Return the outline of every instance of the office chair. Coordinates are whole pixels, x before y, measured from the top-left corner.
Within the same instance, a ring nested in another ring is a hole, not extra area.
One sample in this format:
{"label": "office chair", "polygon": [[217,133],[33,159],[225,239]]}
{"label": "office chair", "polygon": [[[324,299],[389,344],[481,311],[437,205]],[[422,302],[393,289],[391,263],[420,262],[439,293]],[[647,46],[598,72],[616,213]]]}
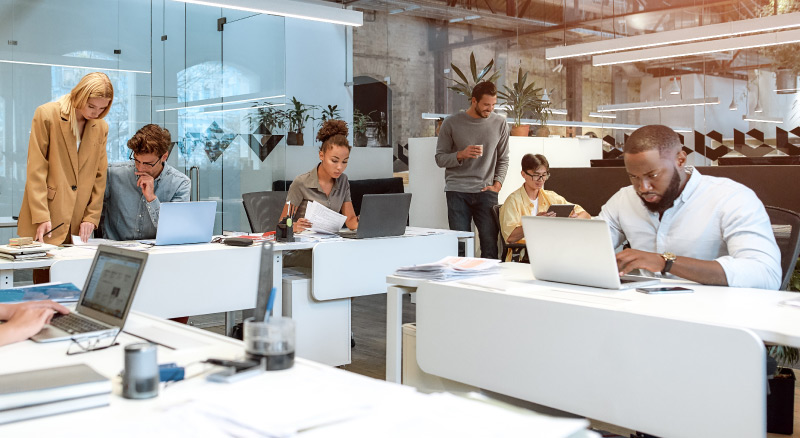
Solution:
{"label": "office chair", "polygon": [[775,237],[777,243],[781,253],[781,265],[783,277],[780,290],[786,290],[788,286],[795,268],[800,251],[800,214],[790,210],[778,207],[766,206],[766,210],[770,219]]}
{"label": "office chair", "polygon": [[287,192],[279,191],[265,191],[261,192],[242,193],[243,205],[251,228],[251,232],[256,233],[262,233],[268,231],[274,231],[279,220],[286,201]]}
{"label": "office chair", "polygon": [[[511,253],[511,261],[516,262],[527,262],[527,255],[522,252],[526,248],[526,244],[516,243],[507,243],[504,238],[501,230],[499,238],[501,249],[499,253],[499,259],[504,262],[510,249]],[[493,217],[496,225],[500,230],[500,211],[501,205],[496,205],[492,207]]]}

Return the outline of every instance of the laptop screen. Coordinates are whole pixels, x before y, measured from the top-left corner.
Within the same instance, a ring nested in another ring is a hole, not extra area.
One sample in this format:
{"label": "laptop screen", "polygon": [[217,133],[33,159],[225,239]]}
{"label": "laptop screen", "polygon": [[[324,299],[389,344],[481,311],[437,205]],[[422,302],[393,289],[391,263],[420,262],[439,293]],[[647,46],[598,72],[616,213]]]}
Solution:
{"label": "laptop screen", "polygon": [[86,290],[80,305],[117,318],[124,318],[127,306],[134,293],[134,289],[141,266],[146,260],[128,256],[100,251],[95,266],[87,280]]}

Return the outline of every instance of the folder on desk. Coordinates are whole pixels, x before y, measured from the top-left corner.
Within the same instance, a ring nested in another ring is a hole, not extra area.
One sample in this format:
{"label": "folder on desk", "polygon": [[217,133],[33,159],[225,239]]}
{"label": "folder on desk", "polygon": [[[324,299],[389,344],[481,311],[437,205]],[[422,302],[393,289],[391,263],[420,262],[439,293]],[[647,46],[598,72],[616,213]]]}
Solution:
{"label": "folder on desk", "polygon": [[0,303],[18,302],[40,300],[51,300],[62,303],[77,302],[80,296],[81,290],[72,283],[66,282],[54,282],[6,289],[0,289]]}

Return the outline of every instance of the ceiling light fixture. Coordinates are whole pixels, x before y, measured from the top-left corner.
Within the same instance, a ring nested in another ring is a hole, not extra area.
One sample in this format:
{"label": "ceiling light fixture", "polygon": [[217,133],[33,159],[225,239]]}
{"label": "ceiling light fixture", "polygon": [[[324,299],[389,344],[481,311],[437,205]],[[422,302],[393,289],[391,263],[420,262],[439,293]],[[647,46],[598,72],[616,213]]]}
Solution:
{"label": "ceiling light fixture", "polygon": [[[598,129],[612,129],[635,130],[645,125],[616,124],[596,123],[577,121],[554,121],[550,120],[547,123],[548,126],[567,127],[593,128]],[[429,120],[443,120],[451,114],[422,113],[422,119]],[[527,119],[522,119],[520,124],[531,125],[542,123],[539,120]],[[683,133],[690,133],[694,130],[687,128],[678,127],[672,129],[676,132]],[[513,123],[513,119],[509,119],[507,123]]]}
{"label": "ceiling light fixture", "polygon": [[706,97],[704,98],[687,99],[670,101],[638,102],[620,104],[600,105],[597,109],[598,112],[630,111],[637,110],[642,110],[667,108],[693,106],[710,105],[715,105],[720,103],[718,97]]}
{"label": "ceiling light fixture", "polygon": [[352,26],[363,26],[363,13],[355,10],[289,0],[173,0],[173,1],[252,12],[323,22]]}
{"label": "ceiling light fixture", "polygon": [[98,71],[102,71],[125,72],[132,73],[151,74],[151,71],[136,70],[122,69],[104,68],[93,66],[80,66],[64,64],[41,63],[35,62],[20,61],[8,60],[4,60],[0,59],[0,63],[31,65],[41,66],[56,67],[68,68],[75,69],[86,69]]}
{"label": "ceiling light fixture", "polygon": [[666,46],[593,56],[592,61],[594,67],[663,59],[683,57],[712,53],[780,45],[800,42],[800,29],[795,29],[769,33],[752,35],[716,40]]}
{"label": "ceiling light fixture", "polygon": [[743,115],[742,118],[746,121],[757,122],[782,124],[784,122],[783,119],[778,118],[774,118],[761,115]]}
{"label": "ceiling light fixture", "polygon": [[591,117],[599,118],[612,119],[616,119],[616,114],[614,113],[609,112],[605,113],[595,112],[590,112],[589,115]]}
{"label": "ceiling light fixture", "polygon": [[212,110],[210,111],[206,109],[201,113],[204,115],[206,114],[217,113],[247,110],[272,107],[281,106],[285,106],[285,103],[281,103],[277,104],[269,104],[257,106],[249,106],[237,108],[218,110]]}
{"label": "ceiling light fixture", "polygon": [[735,97],[735,79],[731,78],[732,84],[732,99],[728,109],[731,111],[737,111],[738,109],[738,105],[736,104]]}
{"label": "ceiling light fixture", "polygon": [[754,109],[754,113],[762,113],[763,111],[760,100],[760,72],[757,68],[756,71],[757,79],[756,77],[757,95],[757,101],[756,105]]}
{"label": "ceiling light fixture", "polygon": [[737,21],[659,32],[620,38],[604,39],[600,41],[564,46],[558,46],[546,49],[546,59],[549,60],[599,54],[618,51],[629,50],[668,45],[761,32],[800,27],[800,12],[790,13]]}
{"label": "ceiling light fixture", "polygon": [[678,84],[679,78],[677,77],[672,77],[670,80],[670,84],[668,88],[668,93],[672,95],[680,95],[681,91],[681,89],[679,83]]}
{"label": "ceiling light fixture", "polygon": [[[219,101],[220,98],[200,100],[189,102],[179,102],[181,103],[163,105],[161,109],[156,109],[156,112],[172,111],[215,106],[231,105],[240,103],[272,99],[284,98],[286,95],[277,95],[273,96],[269,96],[249,97],[242,99],[227,101]],[[250,96],[252,95],[241,95],[239,96],[231,96],[227,98]]]}

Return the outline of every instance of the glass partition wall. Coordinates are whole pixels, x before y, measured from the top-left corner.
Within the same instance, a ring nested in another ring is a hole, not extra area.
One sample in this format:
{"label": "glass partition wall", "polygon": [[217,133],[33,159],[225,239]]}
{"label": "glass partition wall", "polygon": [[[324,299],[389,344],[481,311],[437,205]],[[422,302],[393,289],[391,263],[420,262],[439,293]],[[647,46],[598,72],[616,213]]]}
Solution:
{"label": "glass partition wall", "polygon": [[[0,103],[0,216],[16,216],[20,210],[26,177],[27,152],[31,121],[36,107],[69,92],[83,75],[96,70],[108,74],[115,88],[115,100],[106,119],[110,127],[107,145],[109,163],[129,160],[128,139],[144,124],[156,123],[170,130],[173,142],[169,163],[193,178],[193,199],[218,201],[218,214],[215,233],[225,230],[250,230],[241,203],[242,192],[271,190],[273,180],[285,180],[285,133],[276,128],[267,133],[256,116],[260,108],[282,108],[286,105],[284,18],[164,0],[46,0],[34,2],[22,0],[0,0]],[[0,243],[16,235],[16,229],[0,228]]]}

